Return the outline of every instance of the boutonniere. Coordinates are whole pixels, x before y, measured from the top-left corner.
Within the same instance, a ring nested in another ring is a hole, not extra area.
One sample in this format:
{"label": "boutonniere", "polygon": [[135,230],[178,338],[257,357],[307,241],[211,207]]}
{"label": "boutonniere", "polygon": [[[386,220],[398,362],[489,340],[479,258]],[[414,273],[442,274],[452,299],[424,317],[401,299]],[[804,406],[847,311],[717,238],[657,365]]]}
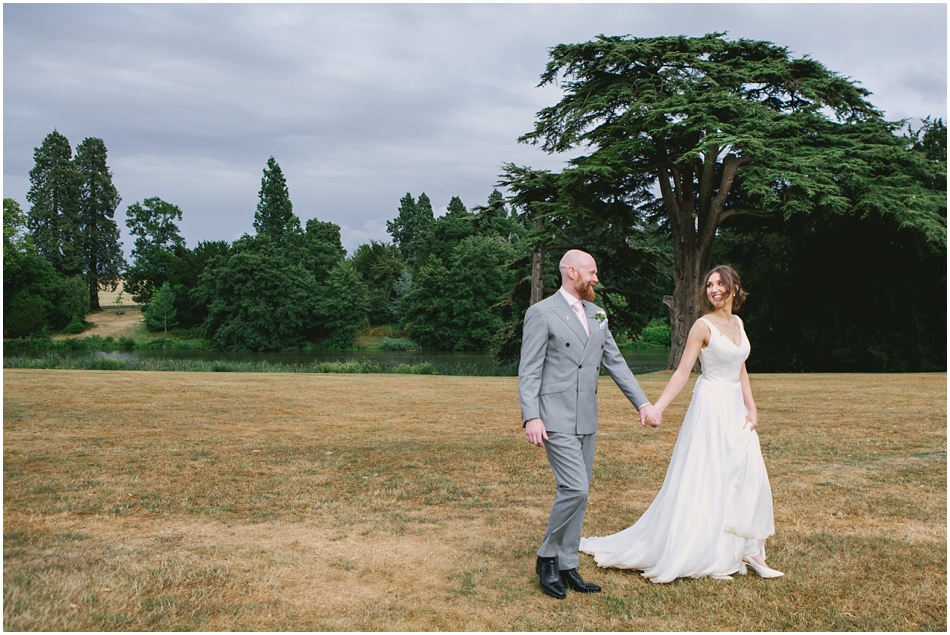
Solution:
{"label": "boutonniere", "polygon": [[606,328],[607,326],[608,319],[605,311],[599,310],[594,317],[599,323],[599,328],[602,329]]}

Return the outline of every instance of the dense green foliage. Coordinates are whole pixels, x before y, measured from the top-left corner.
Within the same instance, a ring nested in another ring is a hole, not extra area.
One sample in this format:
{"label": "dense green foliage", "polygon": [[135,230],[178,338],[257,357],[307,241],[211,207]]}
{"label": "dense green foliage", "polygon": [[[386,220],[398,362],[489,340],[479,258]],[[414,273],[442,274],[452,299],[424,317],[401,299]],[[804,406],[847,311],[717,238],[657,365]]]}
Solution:
{"label": "dense green foliage", "polygon": [[175,221],[182,221],[182,212],[178,207],[154,196],[139,203],[134,203],[128,207],[126,225],[134,238],[134,247],[132,251],[133,263],[125,272],[124,286],[136,303],[148,304],[156,290],[169,281],[177,261],[183,257],[185,242]]}
{"label": "dense green foliage", "polygon": [[103,140],[89,137],[78,145],[74,157],[68,140],[54,129],[34,152],[35,167],[30,171],[30,188],[26,199],[31,203],[27,223],[38,252],[60,275],[68,277],[80,275],[85,279],[91,310],[99,310],[98,293],[100,286],[110,286],[114,289],[125,263],[122,253],[118,227],[114,220],[114,213],[121,199],[112,181],[112,175],[107,164],[107,150]]}
{"label": "dense green foliage", "polygon": [[[187,337],[219,351],[273,351],[308,347],[349,348],[366,327],[390,350],[492,351],[501,363],[517,362],[524,310],[559,286],[558,261],[566,249],[579,248],[594,254],[599,266],[598,303],[606,309],[618,342],[644,348],[671,346],[671,365],[696,314],[696,281],[712,263],[728,262],[738,269],[751,296],[742,311],[754,349],[751,371],[928,371],[946,369],[946,126],[927,117],[918,129],[883,120],[857,83],[767,42],[730,41],[715,33],[701,38],[600,37],[587,43],[554,47],[541,84],[556,83],[565,89],[561,102],[538,113],[535,129],[521,139],[554,153],[582,146],[586,151],[557,172],[506,164],[499,181],[510,197],[493,190],[485,204],[469,210],[457,195],[438,216],[427,194],[402,196],[387,227],[392,243],[370,241],[347,258],[338,225],[312,218],[303,223],[294,215],[289,188],[279,163],[270,156],[263,171],[253,230],[233,242],[202,242],[190,250],[178,231],[183,210],[154,196],[128,206],[125,222],[133,237],[132,263],[122,273],[128,293],[143,306],[147,328],[165,333],[153,346],[176,347]],[[4,333],[15,342],[44,342],[51,330],[81,331],[100,284],[115,281],[122,265],[113,213],[121,198],[112,184],[103,141],[86,138],[73,155],[68,141],[54,130],[35,151],[27,215],[14,200],[4,200]],[[123,360],[90,360],[85,367],[129,367]]]}
{"label": "dense green foliage", "polygon": [[940,371],[946,369],[947,293],[946,252],[931,248],[912,232],[899,228],[892,219],[873,218],[862,220],[850,215],[817,214],[778,221],[767,229],[742,227],[724,230],[715,251],[718,261],[729,262],[741,271],[744,285],[751,293],[741,312],[755,353],[749,359],[750,372],[868,372]]}
{"label": "dense green foliage", "polygon": [[396,300],[398,283],[407,272],[405,262],[394,245],[375,241],[358,246],[350,261],[367,286],[367,317],[370,324],[379,325],[393,323],[396,319]]}
{"label": "dense green foliage", "polygon": [[346,348],[352,345],[360,328],[365,325],[368,306],[368,287],[351,262],[341,261],[326,276],[315,304],[315,316],[319,321],[321,330],[329,337],[333,347]]}
{"label": "dense green foliage", "polygon": [[65,276],[57,272],[47,259],[39,255],[32,236],[26,232],[26,218],[18,203],[12,199],[4,199],[4,233],[3,256],[4,291],[4,337],[20,337],[32,335],[53,329],[62,329],[75,320],[81,321],[89,310],[89,297],[84,280],[78,275]]}
{"label": "dense green foliage", "polygon": [[267,236],[245,236],[235,242],[228,257],[207,268],[200,280],[200,298],[208,307],[208,316],[203,326],[215,349],[260,351],[277,350],[296,347],[304,342],[304,333],[314,327],[314,316],[319,289],[316,279],[293,254],[277,245]]}
{"label": "dense green foliage", "polygon": [[[416,227],[410,241],[401,233],[404,223],[389,223],[393,236],[403,236],[403,243],[414,246],[403,257],[412,264],[396,279],[394,269],[390,273],[394,313],[411,338],[425,348],[462,351],[487,350],[504,323],[502,305],[518,275],[514,264],[520,254],[520,240],[523,230],[504,205],[499,193],[493,192],[486,206],[469,212],[458,197],[452,198],[444,215]],[[404,218],[429,218],[431,205],[427,197],[420,195],[418,204],[409,193],[400,202],[399,215]]]}
{"label": "dense green foliage", "polygon": [[387,230],[393,239],[393,243],[398,249],[401,256],[408,262],[414,264],[419,257],[427,252],[426,245],[434,219],[431,202],[423,191],[417,202],[409,192],[401,199],[397,217],[391,221],[387,221]]}
{"label": "dense green foliage", "polygon": [[[891,214],[854,215],[822,211],[764,222],[749,219],[723,231],[714,253],[717,261],[730,262],[742,272],[744,285],[752,292],[742,311],[755,352],[749,363],[751,371],[787,372],[806,371],[946,371],[947,334],[947,251]],[[947,131],[942,121],[925,120],[921,129],[909,135],[909,149],[933,165],[934,189],[946,188]]]}
{"label": "dense green foliage", "polygon": [[[713,244],[722,223],[744,216],[788,217],[824,211],[838,214],[885,215],[932,244],[946,248],[945,194],[933,188],[932,169],[918,152],[908,152],[897,123],[887,122],[867,100],[868,91],[809,58],[792,58],[786,49],[767,42],[729,39],[715,32],[702,37],[599,37],[587,43],[556,45],[540,83],[562,86],[565,95],[557,104],[539,111],[534,130],[520,139],[556,153],[581,147],[588,153],[570,161],[560,180],[573,173],[576,189],[569,202],[584,201],[583,191],[593,193],[592,203],[631,206],[640,220],[623,226],[627,232],[653,221],[670,234],[673,250],[673,290],[667,300],[672,318],[671,367],[678,363],[687,334],[698,313],[695,298],[702,276],[710,268]],[[594,206],[566,204],[554,209],[557,224],[608,226],[608,218]]]}

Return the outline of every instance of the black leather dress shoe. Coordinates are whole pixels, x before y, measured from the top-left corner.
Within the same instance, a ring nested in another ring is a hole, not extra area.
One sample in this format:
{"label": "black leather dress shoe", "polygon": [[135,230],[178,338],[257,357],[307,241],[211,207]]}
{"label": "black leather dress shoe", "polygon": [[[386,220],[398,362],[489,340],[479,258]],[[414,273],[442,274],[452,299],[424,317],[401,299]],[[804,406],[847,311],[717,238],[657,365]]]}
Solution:
{"label": "black leather dress shoe", "polygon": [[549,595],[558,599],[565,599],[566,593],[558,569],[557,557],[538,557],[537,559],[536,570],[542,590]]}
{"label": "black leather dress shoe", "polygon": [[585,593],[598,593],[602,590],[600,586],[590,583],[584,581],[579,574],[577,569],[563,570],[559,572],[563,586],[576,592]]}

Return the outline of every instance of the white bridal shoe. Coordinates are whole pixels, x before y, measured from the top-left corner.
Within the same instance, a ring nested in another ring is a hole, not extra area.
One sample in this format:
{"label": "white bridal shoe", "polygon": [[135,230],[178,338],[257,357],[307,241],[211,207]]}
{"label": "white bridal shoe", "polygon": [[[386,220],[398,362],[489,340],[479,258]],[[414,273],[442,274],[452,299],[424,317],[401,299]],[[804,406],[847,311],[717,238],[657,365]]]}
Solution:
{"label": "white bridal shoe", "polygon": [[759,577],[767,579],[776,578],[784,576],[784,573],[773,569],[764,564],[760,564],[750,557],[748,560],[743,560],[743,565],[739,573],[744,575],[747,573],[746,566],[751,567]]}

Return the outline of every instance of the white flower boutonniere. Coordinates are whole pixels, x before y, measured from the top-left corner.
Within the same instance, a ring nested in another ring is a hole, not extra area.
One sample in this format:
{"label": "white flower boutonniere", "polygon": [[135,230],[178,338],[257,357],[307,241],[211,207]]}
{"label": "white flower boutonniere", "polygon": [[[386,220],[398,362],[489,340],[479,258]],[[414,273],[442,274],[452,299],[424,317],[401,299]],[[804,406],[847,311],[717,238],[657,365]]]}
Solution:
{"label": "white flower boutonniere", "polygon": [[594,317],[599,323],[599,328],[603,329],[607,328],[608,320],[605,311],[601,310],[596,313]]}

